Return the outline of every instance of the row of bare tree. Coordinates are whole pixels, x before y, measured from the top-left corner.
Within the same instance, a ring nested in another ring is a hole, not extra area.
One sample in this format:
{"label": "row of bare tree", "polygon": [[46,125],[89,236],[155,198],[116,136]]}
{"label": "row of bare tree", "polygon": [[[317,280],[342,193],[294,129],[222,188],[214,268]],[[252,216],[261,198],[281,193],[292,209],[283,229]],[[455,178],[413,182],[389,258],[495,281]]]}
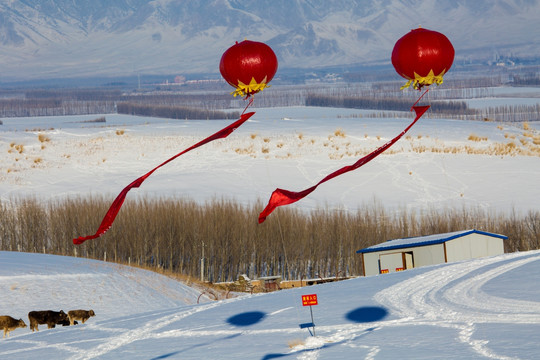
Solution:
{"label": "row of bare tree", "polygon": [[[90,240],[78,246],[72,244],[72,238],[94,233],[112,200],[100,197],[79,197],[46,203],[39,200],[26,198],[0,203],[0,250],[39,252],[64,255],[74,255],[140,265],[169,270],[176,273],[199,278],[202,272],[205,279],[216,282],[236,280],[243,272],[253,278],[269,275],[280,275],[285,279],[292,279],[358,275],[362,274],[361,258],[355,251],[391,239],[455,231],[473,228],[506,235],[505,248],[506,252],[523,251],[540,248],[540,212],[516,213],[497,213],[479,208],[430,210],[419,212],[405,209],[390,212],[377,202],[365,205],[353,212],[322,210],[307,213],[291,208],[279,208],[263,225],[256,222],[262,207],[261,203],[246,207],[229,200],[216,200],[203,204],[184,199],[148,199],[126,202],[111,229],[101,238]],[[200,266],[204,253],[204,269]]]}
{"label": "row of bare tree", "polygon": [[116,112],[114,101],[72,100],[65,100],[53,98],[46,99],[6,99],[0,100],[0,117],[28,117],[51,116],[79,115],[84,114],[107,114]]}
{"label": "row of bare tree", "polygon": [[[232,97],[223,83],[213,83],[211,88],[201,91],[196,85],[163,90],[124,92],[116,88],[62,89],[32,89],[10,95],[6,90],[0,92],[4,99],[0,100],[0,117],[16,117],[119,113],[176,118],[208,119],[223,116],[227,117],[227,112],[213,112],[225,109],[242,109],[247,103],[242,99]],[[274,86],[255,96],[254,107],[301,106],[326,106],[381,110],[388,114],[392,111],[406,111],[419,95],[417,91],[400,91],[400,81],[382,81],[377,77],[360,82],[351,81],[355,78],[346,77],[347,83],[321,83]],[[424,101],[431,105],[431,114],[460,119],[481,120],[487,118],[500,121],[534,121],[540,119],[538,106],[506,106],[488,107],[480,110],[470,109],[462,99],[482,98],[495,96],[493,88],[500,85],[535,86],[539,77],[528,74],[491,74],[445,80],[445,86],[438,87],[432,86]]]}
{"label": "row of bare tree", "polygon": [[213,119],[227,119],[238,118],[241,114],[238,112],[227,112],[223,111],[202,109],[179,106],[156,105],[150,104],[140,104],[128,102],[117,103],[117,112],[120,114],[124,114],[145,116],[175,119],[182,119],[193,120],[200,119],[204,120]]}
{"label": "row of bare tree", "polygon": [[[305,101],[305,106],[318,106],[344,108],[366,109],[398,111],[408,111],[411,106],[411,100],[400,98],[381,98],[369,97],[347,96],[340,95],[334,96],[312,94],[308,94]],[[439,101],[431,103],[431,112],[450,114],[454,113],[469,114],[475,114],[473,110],[468,108],[467,104],[463,101],[448,101],[444,102]]]}

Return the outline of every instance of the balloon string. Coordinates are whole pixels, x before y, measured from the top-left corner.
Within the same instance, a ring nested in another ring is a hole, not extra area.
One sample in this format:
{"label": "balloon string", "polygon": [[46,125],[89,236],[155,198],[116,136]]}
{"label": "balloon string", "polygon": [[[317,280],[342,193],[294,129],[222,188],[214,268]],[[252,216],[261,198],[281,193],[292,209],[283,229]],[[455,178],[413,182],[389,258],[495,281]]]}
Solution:
{"label": "balloon string", "polygon": [[245,111],[249,108],[248,107],[252,105],[254,101],[254,98],[253,97],[249,97],[249,101],[247,105],[245,107],[241,115],[241,116],[244,115]]}
{"label": "balloon string", "polygon": [[429,86],[424,92],[416,101],[411,107],[410,111],[413,111],[415,106],[416,106],[423,97],[429,90]]}

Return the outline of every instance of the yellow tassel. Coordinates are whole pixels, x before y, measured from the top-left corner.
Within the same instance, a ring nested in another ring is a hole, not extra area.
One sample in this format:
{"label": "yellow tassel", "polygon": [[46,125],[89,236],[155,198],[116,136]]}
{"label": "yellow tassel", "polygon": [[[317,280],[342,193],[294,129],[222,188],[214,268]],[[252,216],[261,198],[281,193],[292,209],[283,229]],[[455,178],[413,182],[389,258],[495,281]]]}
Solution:
{"label": "yellow tassel", "polygon": [[406,84],[400,87],[400,90],[404,90],[406,88],[410,87],[411,84],[413,80],[411,78]]}
{"label": "yellow tassel", "polygon": [[265,77],[261,83],[257,83],[255,79],[253,77],[249,84],[244,84],[243,82],[239,81],[238,80],[238,85],[235,91],[231,93],[234,97],[239,96],[247,96],[257,92],[261,91],[270,86],[266,84],[267,77]]}
{"label": "yellow tassel", "polygon": [[438,85],[443,84],[443,76],[446,70],[444,70],[438,75],[434,75],[433,69],[432,71],[431,69],[427,76],[423,77],[414,72],[415,77],[414,79],[410,79],[407,83],[400,88],[400,90],[404,90],[412,85],[414,89],[418,90],[423,86],[428,86],[434,83]]}

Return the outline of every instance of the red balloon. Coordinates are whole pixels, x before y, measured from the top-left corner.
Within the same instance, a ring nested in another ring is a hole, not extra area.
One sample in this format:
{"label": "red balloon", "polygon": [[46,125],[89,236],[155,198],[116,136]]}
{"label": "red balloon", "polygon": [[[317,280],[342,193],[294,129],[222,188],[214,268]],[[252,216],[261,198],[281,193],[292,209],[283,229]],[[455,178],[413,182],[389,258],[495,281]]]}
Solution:
{"label": "red balloon", "polygon": [[278,67],[278,63],[276,55],[270,47],[264,43],[246,40],[234,45],[223,53],[220,63],[220,71],[225,80],[236,89],[232,94],[235,96],[239,95],[248,97],[268,87],[268,83],[273,79]]}
{"label": "red balloon", "polygon": [[397,73],[409,81],[401,89],[408,87],[412,84],[415,89],[421,89],[422,86],[428,86],[434,83],[438,85],[443,82],[443,75],[451,68],[454,58],[455,52],[453,46],[446,36],[441,33],[421,28],[412,30],[397,41],[393,49],[391,59],[394,67]]}

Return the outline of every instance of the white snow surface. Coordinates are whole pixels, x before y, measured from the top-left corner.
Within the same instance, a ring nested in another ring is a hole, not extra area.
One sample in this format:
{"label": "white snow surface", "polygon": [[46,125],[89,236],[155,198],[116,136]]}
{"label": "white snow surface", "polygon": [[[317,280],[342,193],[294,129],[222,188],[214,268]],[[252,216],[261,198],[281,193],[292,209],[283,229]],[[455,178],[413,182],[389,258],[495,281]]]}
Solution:
{"label": "white snow surface", "polygon": [[[0,315],[8,315],[28,321],[27,312],[34,310],[94,309],[97,315],[84,324],[30,332],[29,328],[12,330],[10,338],[0,341],[0,359],[280,359],[537,359],[540,340],[540,251],[531,251],[455,263],[266,294],[248,295],[215,302],[202,297],[197,305],[200,291],[159,275],[114,264],[68,257],[0,251]],[[186,154],[153,173],[140,188],[128,193],[128,200],[142,196],[187,197],[203,202],[216,198],[229,198],[244,204],[265,203],[276,186],[294,191],[307,188],[338,168],[350,164],[398,134],[411,122],[413,115],[405,112],[402,118],[366,118],[363,110],[296,107],[292,108],[252,108],[257,114],[227,138],[218,140]],[[514,141],[517,146],[540,131],[539,123],[519,124],[432,119],[426,114],[407,135],[381,156],[361,168],[325,183],[308,197],[290,206],[308,210],[323,207],[337,211],[348,211],[376,201],[390,209],[405,208],[418,211],[469,206],[492,210],[523,213],[540,210],[540,157],[418,151],[419,147],[461,148],[466,145],[478,150]],[[83,116],[1,119],[0,132],[0,196],[3,202],[30,196],[52,202],[67,196],[104,195],[114,198],[122,188],[163,161],[229,124],[231,121],[184,121],[106,114],[106,123],[83,122],[99,116]],[[309,308],[301,305],[301,295],[317,293],[319,304],[313,307],[316,337],[298,326],[311,321]],[[468,141],[470,134],[486,139],[479,141]]]}
{"label": "white snow surface", "polygon": [[[193,299],[194,291],[180,283],[146,271],[80,258],[10,252],[0,252],[0,312],[27,321],[27,312],[33,310],[91,308],[97,313],[84,324],[48,329],[42,324],[39,332],[32,332],[27,328],[13,330],[10,337],[0,341],[0,359],[269,359],[455,359],[537,359],[540,327],[540,251],[528,251],[404,271],[264,294],[249,295],[192,305],[183,304],[181,298]],[[312,306],[315,336],[307,328],[301,329],[299,325],[311,322],[310,308],[302,306],[301,296],[316,293],[319,305]]]}
{"label": "white snow surface", "polygon": [[[358,169],[328,181],[304,199],[289,206],[309,210],[325,208],[337,211],[352,211],[376,201],[391,211],[404,208],[421,212],[435,209],[471,207],[505,212],[539,210],[540,186],[540,156],[496,156],[482,150],[512,142],[518,147],[531,145],[534,137],[540,136],[540,124],[531,121],[526,131],[520,123],[506,124],[429,118],[429,110],[404,137],[376,159]],[[277,108],[253,108],[255,115],[227,138],[214,141],[185,154],[156,171],[141,186],[128,194],[127,201],[141,196],[189,198],[202,203],[217,198],[231,199],[247,206],[259,200],[265,204],[276,187],[297,191],[310,187],[335,170],[354,163],[401,132],[412,120],[414,114],[405,112],[402,118],[367,118],[368,110],[300,107]],[[79,116],[24,118],[4,118],[0,130],[0,197],[3,201],[32,196],[48,201],[71,196],[98,195],[113,198],[127,185],[162,162],[229,124],[232,120],[172,120],[112,114],[106,116],[106,123],[87,122],[99,116]],[[454,153],[433,151],[433,149],[462,149]],[[466,147],[474,149],[478,154],[466,153]],[[482,141],[467,140],[473,134]]]}

